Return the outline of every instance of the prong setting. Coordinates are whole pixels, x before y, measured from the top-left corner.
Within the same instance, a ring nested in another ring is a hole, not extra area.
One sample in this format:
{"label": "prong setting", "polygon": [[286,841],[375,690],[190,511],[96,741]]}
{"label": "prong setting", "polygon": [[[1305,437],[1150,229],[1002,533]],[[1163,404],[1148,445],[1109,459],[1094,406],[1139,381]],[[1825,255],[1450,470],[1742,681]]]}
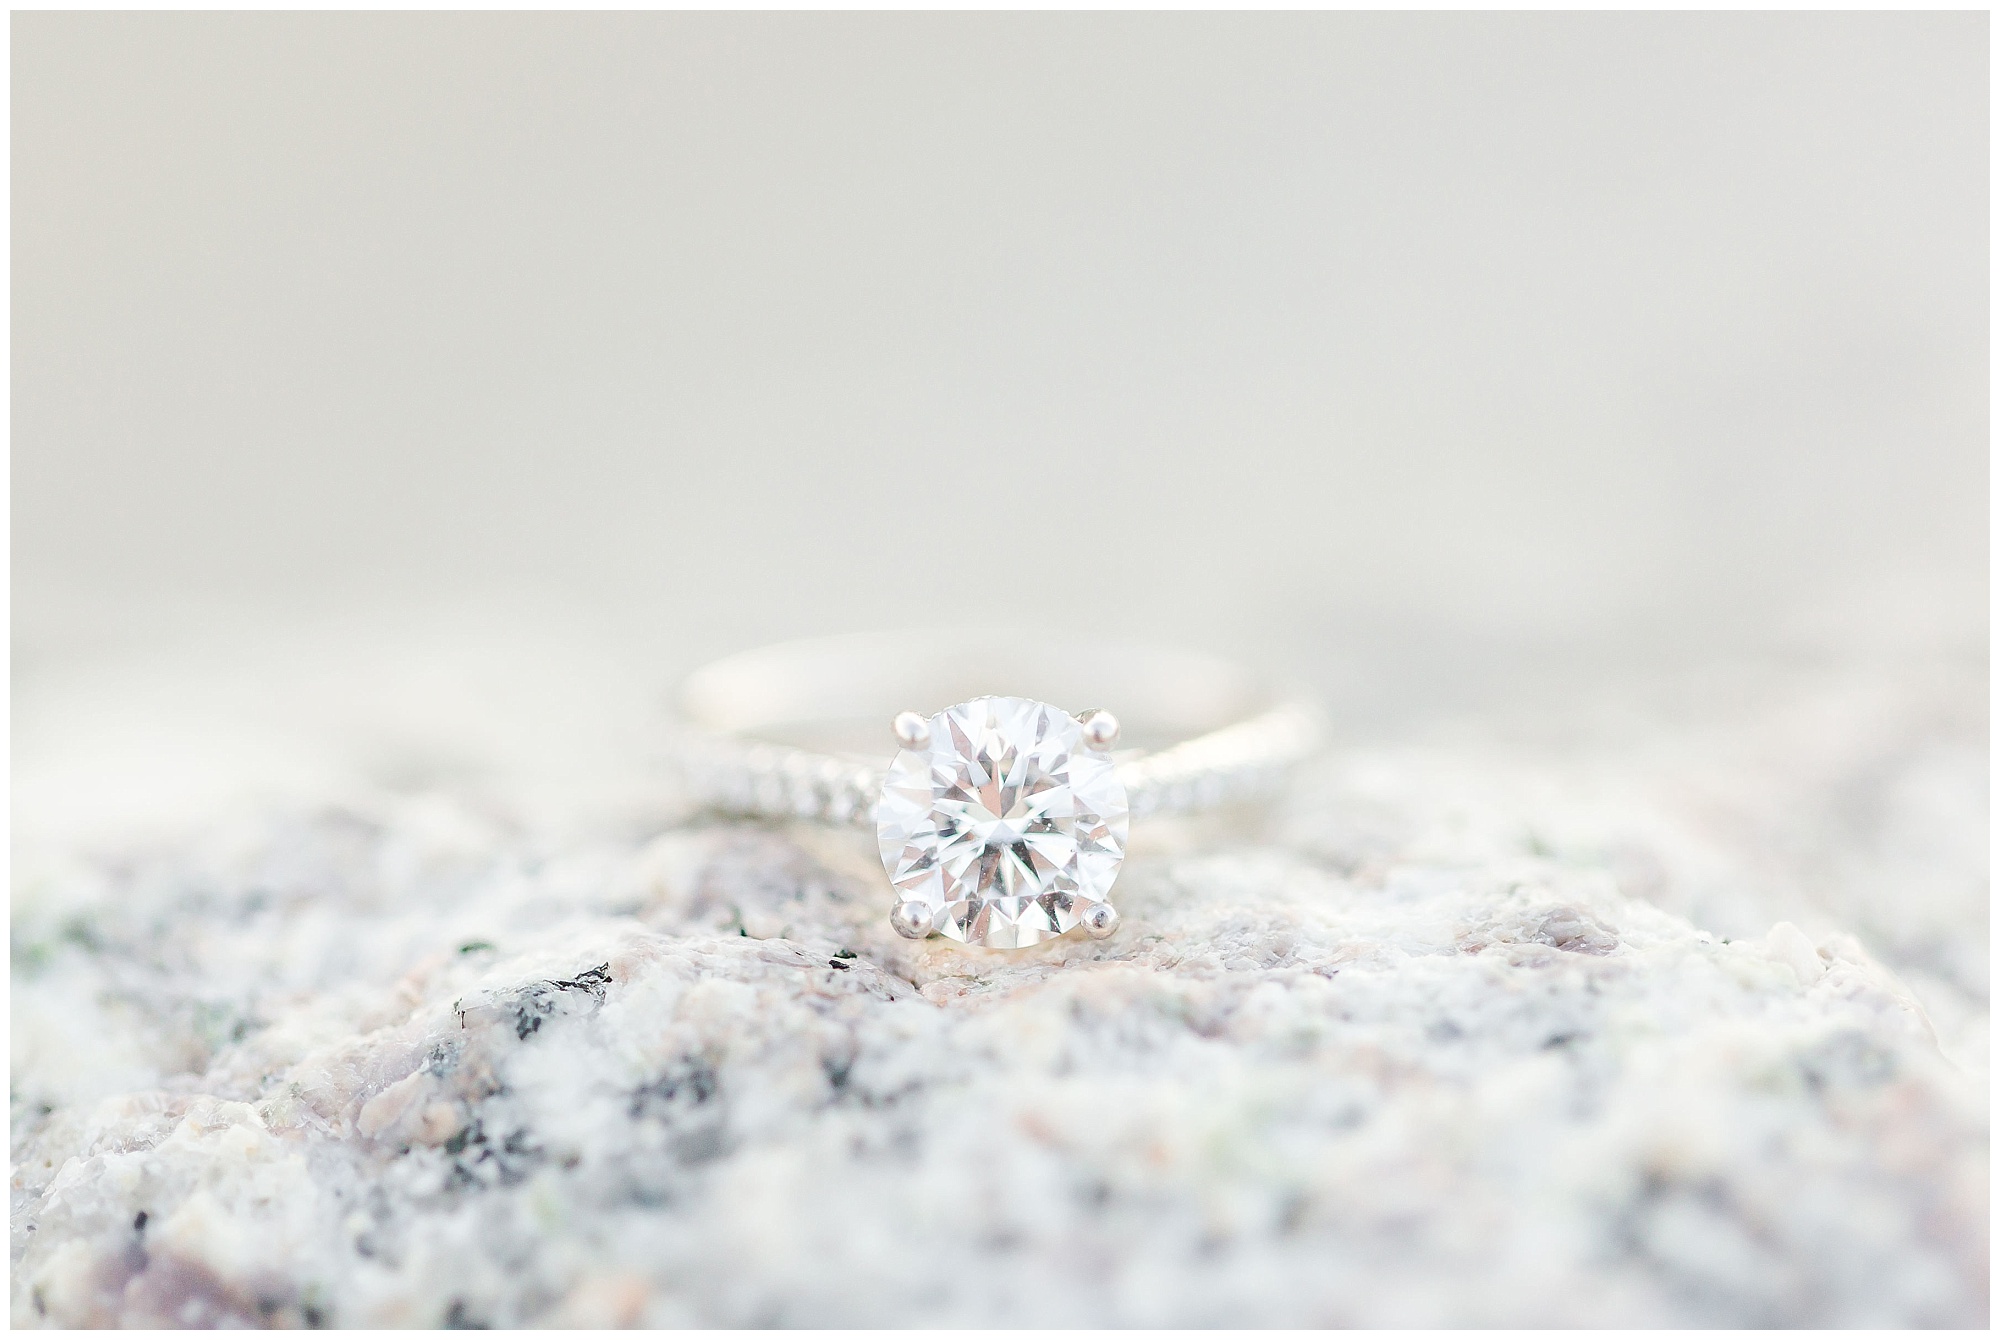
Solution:
{"label": "prong setting", "polygon": [[896,933],[908,939],[921,940],[933,934],[936,928],[934,910],[929,904],[912,900],[898,903],[891,911],[889,921]]}
{"label": "prong setting", "polygon": [[917,712],[907,710],[897,714],[892,723],[892,729],[898,742],[906,749],[923,749],[930,743],[931,733],[927,720]]}
{"label": "prong setting", "polygon": [[1110,749],[1117,741],[1120,731],[1120,722],[1111,712],[1101,709],[1094,709],[1085,713],[1081,722],[1085,741],[1089,747],[1101,751]]}
{"label": "prong setting", "polygon": [[1115,933],[1120,923],[1120,915],[1109,902],[1099,902],[1084,912],[1080,920],[1089,936],[1094,939],[1104,939]]}
{"label": "prong setting", "polygon": [[885,770],[874,812],[878,849],[891,887],[888,904],[915,900],[937,909],[936,936],[989,949],[1020,949],[1076,931],[1081,914],[1105,898],[1124,856],[1130,814],[1114,756],[1087,746],[1077,713],[1037,699],[988,696],[951,706],[930,719],[931,744],[926,750],[901,749]]}

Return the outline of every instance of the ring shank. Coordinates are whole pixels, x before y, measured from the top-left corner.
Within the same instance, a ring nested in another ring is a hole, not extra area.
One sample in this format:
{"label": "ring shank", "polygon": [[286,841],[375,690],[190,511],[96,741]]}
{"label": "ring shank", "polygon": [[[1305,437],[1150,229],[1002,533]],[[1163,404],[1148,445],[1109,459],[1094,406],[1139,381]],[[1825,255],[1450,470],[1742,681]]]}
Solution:
{"label": "ring shank", "polygon": [[1304,694],[1284,692],[1243,666],[1201,653],[1007,630],[943,629],[815,639],[779,644],[724,658],[691,674],[682,687],[679,706],[691,728],[684,756],[686,780],[696,800],[737,814],[865,825],[884,776],[888,721],[901,709],[929,713],[988,694],[1035,698],[1075,713],[1103,706],[1121,721],[1121,747],[1114,755],[1134,815],[1201,808],[1267,790],[1319,740],[1319,714]]}

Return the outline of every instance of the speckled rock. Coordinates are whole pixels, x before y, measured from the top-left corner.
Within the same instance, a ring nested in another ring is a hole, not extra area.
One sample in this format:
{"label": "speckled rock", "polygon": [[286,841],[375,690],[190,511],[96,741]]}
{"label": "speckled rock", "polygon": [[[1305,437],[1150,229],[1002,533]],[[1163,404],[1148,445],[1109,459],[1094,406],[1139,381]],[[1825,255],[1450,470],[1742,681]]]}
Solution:
{"label": "speckled rock", "polygon": [[[1116,937],[1002,952],[896,939],[868,836],[705,822],[640,788],[596,819],[554,821],[489,777],[353,774],[146,836],[33,834],[17,855],[13,995],[13,1318],[17,1325],[1984,1325],[1988,1308],[1983,970],[1958,942],[1983,931],[1983,851],[1937,813],[1983,812],[1984,766],[1962,767],[1964,735],[1875,723],[1850,757],[1914,759],[1900,779],[1874,771],[1871,835],[1787,864],[1757,816],[1851,812],[1854,767],[1784,773],[1788,720],[1768,712],[1706,753],[1666,708],[1614,747],[1531,753],[1463,742],[1332,754],[1267,825],[1134,834]],[[1930,881],[1901,922],[1857,887],[1914,870]],[[1736,809],[1684,800],[1718,777],[1739,784]]]}

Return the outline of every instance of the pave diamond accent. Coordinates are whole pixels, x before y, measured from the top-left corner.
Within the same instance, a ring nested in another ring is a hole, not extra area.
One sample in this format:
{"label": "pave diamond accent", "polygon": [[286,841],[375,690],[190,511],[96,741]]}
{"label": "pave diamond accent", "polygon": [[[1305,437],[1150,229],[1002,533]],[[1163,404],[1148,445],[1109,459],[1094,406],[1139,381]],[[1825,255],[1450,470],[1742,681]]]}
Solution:
{"label": "pave diamond accent", "polygon": [[952,939],[992,948],[1019,948],[1058,936],[1076,927],[1084,913],[1107,896],[1124,856],[1128,826],[1127,795],[1108,754],[1086,747],[1079,720],[1048,704],[1022,698],[982,697],[931,716],[927,746],[898,752],[873,810],[882,858],[899,899],[931,906],[939,930]]}

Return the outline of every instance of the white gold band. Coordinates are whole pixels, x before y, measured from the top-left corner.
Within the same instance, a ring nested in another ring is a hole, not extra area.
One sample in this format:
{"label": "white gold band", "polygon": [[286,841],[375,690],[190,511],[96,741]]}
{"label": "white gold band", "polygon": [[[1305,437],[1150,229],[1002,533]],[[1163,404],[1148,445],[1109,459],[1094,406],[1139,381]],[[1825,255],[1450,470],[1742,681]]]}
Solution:
{"label": "white gold band", "polygon": [[1121,721],[1121,746],[1111,754],[1134,816],[1195,811],[1270,794],[1320,740],[1322,718],[1308,695],[1269,684],[1245,667],[1205,655],[1115,643],[1079,642],[1002,630],[944,630],[792,641],[729,657],[694,672],[682,686],[679,705],[688,727],[680,763],[695,802],[735,815],[866,826],[888,770],[889,722],[899,710],[931,711],[988,694],[1022,694],[1078,713],[1102,706]]}

